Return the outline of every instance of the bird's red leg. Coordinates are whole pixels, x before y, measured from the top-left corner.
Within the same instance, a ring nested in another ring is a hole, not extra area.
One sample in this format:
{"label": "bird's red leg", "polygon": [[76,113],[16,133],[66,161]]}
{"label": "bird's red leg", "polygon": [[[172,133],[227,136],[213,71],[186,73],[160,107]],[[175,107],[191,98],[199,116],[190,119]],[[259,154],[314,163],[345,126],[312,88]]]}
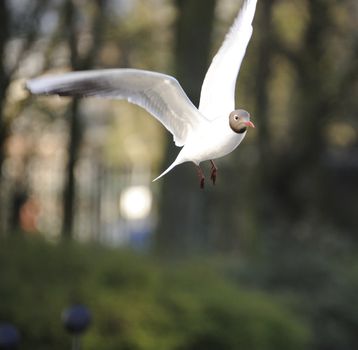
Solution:
{"label": "bird's red leg", "polygon": [[218,169],[213,160],[210,160],[211,164],[211,177],[210,177],[213,183],[214,186],[216,182],[217,172]]}
{"label": "bird's red leg", "polygon": [[205,177],[203,172],[201,168],[199,167],[201,166],[196,165],[197,169],[197,171],[200,183],[200,188],[203,189],[204,189],[205,181]]}

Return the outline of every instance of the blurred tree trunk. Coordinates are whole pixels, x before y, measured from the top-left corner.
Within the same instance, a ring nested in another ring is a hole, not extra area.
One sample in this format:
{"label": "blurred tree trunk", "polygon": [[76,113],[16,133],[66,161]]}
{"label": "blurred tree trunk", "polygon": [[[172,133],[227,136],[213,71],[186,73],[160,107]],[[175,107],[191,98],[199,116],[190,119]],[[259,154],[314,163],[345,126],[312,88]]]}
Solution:
{"label": "blurred tree trunk", "polygon": [[[340,118],[346,115],[344,102],[354,88],[354,82],[357,78],[357,63],[352,59],[347,61],[345,66],[340,67],[339,59],[327,49],[337,40],[333,37],[341,30],[336,18],[337,14],[333,9],[337,5],[337,1],[317,0],[308,0],[307,5],[307,12],[309,16],[306,21],[301,44],[294,48],[274,36],[268,39],[272,47],[271,54],[265,54],[268,60],[274,55],[278,55],[287,60],[295,72],[295,83],[287,117],[290,125],[289,132],[290,137],[287,144],[269,155],[265,155],[266,149],[262,153],[260,168],[264,170],[261,177],[261,198],[266,198],[266,215],[262,223],[267,227],[286,227],[285,234],[291,230],[292,223],[301,222],[308,218],[318,222],[326,207],[330,207],[328,198],[331,191],[327,191],[327,185],[324,180],[327,175],[324,158],[327,154],[327,140],[325,136],[326,127],[333,118]],[[258,105],[260,118],[266,113],[264,105],[259,101],[260,89],[266,96],[266,102],[270,87],[263,84],[258,89]],[[265,144],[265,135],[260,131],[259,144]],[[351,53],[358,52],[358,40],[351,48]],[[259,32],[273,33],[272,29],[260,27]],[[269,7],[269,0],[261,5]],[[264,164],[268,159],[270,164]]]}
{"label": "blurred tree trunk", "polygon": [[[72,238],[73,234],[74,209],[75,199],[75,168],[82,136],[79,115],[79,100],[75,97],[70,105],[68,112],[70,121],[69,126],[69,132],[70,132],[68,148],[68,161],[66,173],[66,180],[63,197],[63,219],[62,234],[63,238]],[[66,28],[68,44],[70,48],[71,62],[71,66],[73,70],[78,69],[78,61],[77,42],[78,38],[76,28],[76,8],[72,0],[67,0],[65,4],[65,28]]]}
{"label": "blurred tree trunk", "polygon": [[200,0],[195,2],[188,0],[177,0],[175,2],[178,12],[178,16],[176,26],[175,65],[176,69],[176,74],[189,97],[194,104],[198,106],[200,97],[201,86],[209,64],[210,60],[211,42],[215,8],[216,4],[216,0]]}
{"label": "blurred tree trunk", "polygon": [[[334,101],[331,95],[330,88],[334,70],[334,61],[328,60],[325,52],[327,43],[333,23],[331,7],[332,2],[324,0],[309,0],[308,5],[309,20],[306,26],[302,44],[299,50],[294,51],[287,48],[279,48],[293,66],[297,74],[294,99],[291,112],[290,147],[285,147],[278,152],[276,159],[275,173],[273,185],[276,195],[280,201],[280,211],[292,221],[299,220],[308,212],[318,210],[317,198],[321,196],[322,170],[319,159],[324,150],[323,127],[331,115],[330,110]],[[303,186],[311,187],[311,191],[297,191]],[[339,84],[338,79],[332,86]]]}
{"label": "blurred tree trunk", "polygon": [[[0,55],[1,59],[0,64],[0,169],[4,158],[4,143],[6,136],[6,128],[3,111],[7,88],[9,84],[9,77],[5,70],[4,61],[4,56],[5,46],[7,42],[9,33],[9,13],[6,1],[1,1],[0,4]],[[1,171],[0,176],[1,178]]]}
{"label": "blurred tree trunk", "polygon": [[[7,42],[15,37],[17,29],[17,19],[11,11],[11,7],[8,6],[9,1],[0,1],[0,55],[1,59],[0,64],[0,236],[6,234],[2,231],[9,226],[5,219],[5,210],[2,204],[4,193],[2,188],[3,184],[2,168],[5,157],[5,143],[8,136],[12,121],[18,116],[19,110],[13,115],[8,116],[7,120],[5,120],[4,109],[7,95],[7,91],[14,74],[16,74],[19,67],[22,63],[27,54],[31,49],[33,42],[37,39],[39,28],[37,24],[47,7],[48,0],[37,2],[34,7],[32,3],[26,4],[28,10],[26,13],[26,18],[22,18],[23,22],[21,24],[24,33],[22,37],[23,45],[16,59],[9,61],[6,68],[4,60],[6,55],[5,52]],[[4,204],[8,207],[8,202]],[[10,201],[7,197],[6,202]]]}
{"label": "blurred tree trunk", "polygon": [[255,210],[258,210],[259,222],[263,225],[267,225],[272,216],[271,211],[273,207],[271,204],[273,200],[272,187],[272,175],[271,166],[273,154],[271,147],[271,137],[269,127],[269,97],[272,61],[274,54],[273,43],[275,39],[272,20],[273,8],[276,0],[267,0],[258,6],[256,26],[255,34],[257,47],[257,64],[254,71],[255,79],[255,86],[253,94],[255,98],[254,102],[255,106],[255,114],[259,121],[259,126],[256,130],[257,134],[257,142],[259,157],[257,175],[256,197]]}
{"label": "blurred tree trunk", "polygon": [[[198,250],[205,243],[206,211],[206,200],[208,195],[207,191],[200,190],[195,168],[193,164],[179,166],[162,179],[162,190],[160,208],[160,218],[157,236],[157,249],[164,254],[183,253]],[[208,66],[211,43],[211,37],[216,0],[176,0],[175,4],[177,9],[175,57],[176,76],[184,89],[194,104],[198,105],[201,87]],[[164,166],[169,165],[177,156],[179,149],[169,140]],[[212,186],[207,182],[206,186]]]}
{"label": "blurred tree trunk", "polygon": [[[75,215],[76,182],[75,177],[75,170],[77,162],[82,139],[83,129],[84,126],[80,118],[80,99],[74,98],[69,107],[68,113],[69,115],[69,130],[70,134],[68,148],[68,161],[66,171],[66,181],[63,196],[63,215],[62,234],[63,238],[72,238],[73,234],[73,227]],[[105,24],[103,11],[106,4],[106,0],[96,0],[96,8],[95,17],[92,30],[93,39],[92,44],[84,56],[80,57],[78,51],[78,44],[79,38],[78,31],[76,27],[78,6],[71,0],[67,0],[65,4],[65,9],[64,13],[65,25],[67,29],[67,38],[71,55],[71,68],[74,70],[83,70],[90,69],[93,65],[101,44],[103,28]]]}
{"label": "blurred tree trunk", "polygon": [[8,39],[9,31],[9,13],[6,1],[0,1],[0,65],[0,236],[4,235],[3,229],[4,229],[3,222],[4,224],[4,216],[2,204],[3,204],[2,197],[2,167],[4,159],[4,152],[5,142],[7,135],[7,127],[6,123],[4,119],[4,104],[6,96],[7,88],[9,84],[9,77],[6,72],[4,64],[4,52],[6,43]]}

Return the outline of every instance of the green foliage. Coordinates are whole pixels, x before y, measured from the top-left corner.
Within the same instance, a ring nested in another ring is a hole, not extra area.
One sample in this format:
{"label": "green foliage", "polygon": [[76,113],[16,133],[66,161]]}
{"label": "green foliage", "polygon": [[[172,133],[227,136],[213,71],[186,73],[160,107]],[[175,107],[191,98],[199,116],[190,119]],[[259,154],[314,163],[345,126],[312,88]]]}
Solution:
{"label": "green foliage", "polygon": [[0,249],[0,271],[1,275],[0,296],[0,320],[13,322],[19,328],[22,338],[21,349],[69,349],[70,338],[63,329],[60,318],[61,312],[72,303],[79,302],[88,306],[93,314],[93,323],[83,340],[85,349],[194,349],[304,349],[310,335],[300,321],[278,300],[257,291],[238,288],[227,278],[222,277],[217,269],[201,264],[165,266],[162,261],[155,261],[126,252],[101,248],[97,246],[84,246],[73,244],[50,245],[44,242],[35,240],[11,240],[2,242]]}
{"label": "green foliage", "polygon": [[342,239],[338,242],[334,240],[320,239],[305,241],[300,239],[293,241],[288,237],[276,237],[277,241],[271,244],[271,248],[259,257],[254,257],[241,266],[236,263],[230,268],[226,268],[226,273],[241,283],[273,294],[286,295],[289,301],[293,299],[294,308],[300,314],[305,316],[307,324],[313,335],[313,349],[349,350],[358,348],[358,306],[356,302],[358,291],[358,263],[356,247],[350,242],[346,242]]}

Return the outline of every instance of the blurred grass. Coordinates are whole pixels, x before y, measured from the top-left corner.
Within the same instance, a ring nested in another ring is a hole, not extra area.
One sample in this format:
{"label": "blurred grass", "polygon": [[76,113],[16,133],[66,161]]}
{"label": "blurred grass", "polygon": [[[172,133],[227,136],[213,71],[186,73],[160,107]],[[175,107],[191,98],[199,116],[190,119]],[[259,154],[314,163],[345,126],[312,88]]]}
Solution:
{"label": "blurred grass", "polygon": [[19,328],[22,338],[21,349],[64,349],[70,347],[70,338],[63,329],[60,318],[62,311],[72,303],[80,302],[88,306],[93,314],[93,324],[84,337],[84,349],[191,349],[195,350],[228,349],[305,349],[310,339],[310,332],[300,319],[294,315],[286,302],[263,292],[245,288],[225,275],[220,264],[205,262],[170,263],[150,256],[140,256],[130,252],[74,243],[50,244],[41,240],[16,238],[2,241],[0,248],[0,270],[1,274],[0,295],[0,321],[12,322]]}

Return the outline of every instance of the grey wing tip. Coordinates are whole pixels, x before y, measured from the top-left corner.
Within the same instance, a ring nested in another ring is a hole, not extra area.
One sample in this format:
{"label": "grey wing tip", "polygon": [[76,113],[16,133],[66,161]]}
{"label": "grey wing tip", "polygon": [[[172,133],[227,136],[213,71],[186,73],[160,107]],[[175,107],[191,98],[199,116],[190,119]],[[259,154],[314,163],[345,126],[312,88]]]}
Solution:
{"label": "grey wing tip", "polygon": [[31,79],[26,81],[23,84],[23,89],[27,91],[30,95],[35,95],[35,94],[39,95],[43,95],[47,93],[43,91],[36,91],[36,89],[33,85],[33,80]]}
{"label": "grey wing tip", "polygon": [[31,86],[31,80],[26,80],[23,84],[23,89],[27,91],[27,92],[32,94],[33,93],[30,84]]}
{"label": "grey wing tip", "polygon": [[[28,80],[24,83],[24,89],[28,91],[29,93],[37,95],[50,95],[69,96],[74,95],[76,94],[72,94],[68,91],[62,87],[60,86],[56,87],[51,85],[51,81],[49,81],[45,78],[36,78]],[[79,94],[75,96],[81,96],[81,94]]]}
{"label": "grey wing tip", "polygon": [[40,89],[36,88],[36,79],[28,79],[30,80],[26,80],[23,86],[25,90],[26,90],[31,94],[44,94],[45,92]]}

